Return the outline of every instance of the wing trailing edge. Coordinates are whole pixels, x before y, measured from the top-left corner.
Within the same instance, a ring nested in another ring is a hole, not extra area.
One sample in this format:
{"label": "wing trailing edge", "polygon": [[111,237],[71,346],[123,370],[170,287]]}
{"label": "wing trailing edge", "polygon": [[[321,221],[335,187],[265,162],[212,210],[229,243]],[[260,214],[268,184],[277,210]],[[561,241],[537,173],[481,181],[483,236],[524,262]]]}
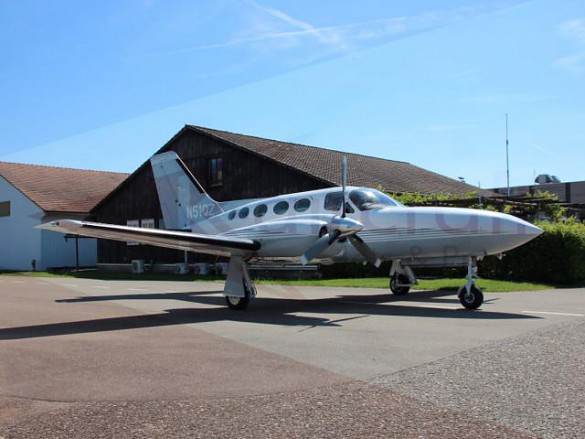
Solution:
{"label": "wing trailing edge", "polygon": [[41,229],[58,232],[125,242],[130,242],[195,252],[229,257],[233,254],[243,254],[260,250],[260,242],[251,239],[200,234],[183,231],[174,231],[134,227],[110,224],[72,220],[55,220],[36,227]]}

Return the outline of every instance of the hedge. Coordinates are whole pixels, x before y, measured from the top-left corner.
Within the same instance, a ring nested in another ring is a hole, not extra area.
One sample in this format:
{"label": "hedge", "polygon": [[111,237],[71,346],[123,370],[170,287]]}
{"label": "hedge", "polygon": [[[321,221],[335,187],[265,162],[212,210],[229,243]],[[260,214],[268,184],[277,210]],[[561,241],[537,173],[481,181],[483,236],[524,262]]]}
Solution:
{"label": "hedge", "polygon": [[479,273],[482,277],[513,280],[532,281],[564,285],[581,284],[585,283],[585,224],[570,220],[559,222],[539,222],[535,224],[543,229],[544,233],[529,243],[509,252],[500,260],[493,256],[485,258],[479,265]]}

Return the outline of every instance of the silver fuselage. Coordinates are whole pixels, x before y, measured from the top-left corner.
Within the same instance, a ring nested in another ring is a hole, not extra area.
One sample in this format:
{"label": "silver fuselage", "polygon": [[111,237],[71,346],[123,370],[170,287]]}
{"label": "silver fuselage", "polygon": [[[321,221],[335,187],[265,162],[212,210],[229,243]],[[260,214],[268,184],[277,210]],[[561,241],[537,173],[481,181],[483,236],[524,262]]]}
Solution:
{"label": "silver fuselage", "polygon": [[[348,198],[351,212],[346,214],[347,218],[359,222],[363,227],[359,232],[360,238],[383,260],[416,260],[435,259],[444,263],[469,257],[479,257],[502,253],[525,243],[542,233],[541,229],[525,221],[507,214],[477,209],[434,207],[406,207],[398,203],[391,206],[380,206],[361,210]],[[245,203],[234,209],[196,223],[192,227],[193,232],[254,239],[261,244],[260,250],[249,257],[297,260],[330,224],[333,217],[339,218],[341,212],[328,209],[324,202],[329,193],[341,192],[339,188],[334,188],[280,196]],[[340,240],[319,255],[319,260],[334,262],[363,262],[363,256],[347,240]],[[299,212],[294,208],[302,199],[305,206],[308,198],[310,206]],[[274,209],[278,205],[282,206],[284,201],[288,206],[288,210]],[[346,192],[361,188],[348,187]],[[253,213],[265,211],[261,217]]]}

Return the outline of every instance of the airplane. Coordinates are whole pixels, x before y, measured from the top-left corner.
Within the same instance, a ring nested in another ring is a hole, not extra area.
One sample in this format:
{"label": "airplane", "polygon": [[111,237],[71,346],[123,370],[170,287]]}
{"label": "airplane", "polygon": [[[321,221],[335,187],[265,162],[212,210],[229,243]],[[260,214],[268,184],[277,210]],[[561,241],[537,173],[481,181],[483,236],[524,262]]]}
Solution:
{"label": "airplane", "polygon": [[384,261],[391,261],[389,288],[395,295],[405,295],[417,282],[412,266],[467,266],[466,283],[458,291],[459,302],[467,309],[478,309],[484,301],[483,293],[474,283],[478,260],[488,255],[500,255],[533,239],[542,233],[541,229],[521,219],[503,213],[465,208],[427,207],[408,207],[375,188],[347,186],[347,164],[344,158],[342,169],[342,186],[253,200],[242,200],[240,204],[228,209],[210,197],[175,152],[171,151],[153,156],[150,160],[166,230],[65,219],[57,220],[37,226],[42,229],[97,238],[145,244],[230,258],[223,292],[228,308],[236,310],[245,310],[258,293],[248,271],[248,264],[259,261],[290,261],[305,264],[314,261],[326,264],[345,262],[370,263],[377,267]]}

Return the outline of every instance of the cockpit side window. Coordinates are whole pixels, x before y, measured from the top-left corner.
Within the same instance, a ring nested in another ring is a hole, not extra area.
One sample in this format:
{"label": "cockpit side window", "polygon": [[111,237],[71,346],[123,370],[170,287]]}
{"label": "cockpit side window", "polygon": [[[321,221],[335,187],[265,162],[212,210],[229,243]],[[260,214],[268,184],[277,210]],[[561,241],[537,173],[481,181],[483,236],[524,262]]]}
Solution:
{"label": "cockpit side window", "polygon": [[[329,211],[336,212],[341,212],[341,207],[343,200],[343,194],[340,190],[339,192],[332,192],[328,193],[325,197],[324,204],[324,209]],[[350,204],[347,201],[345,204],[345,213],[354,213],[354,210]]]}
{"label": "cockpit side window", "polygon": [[341,205],[343,201],[343,197],[342,192],[331,192],[326,195],[324,202],[324,209],[330,211],[334,211],[339,212],[341,208]]}
{"label": "cockpit side window", "polygon": [[395,207],[402,206],[400,203],[383,193],[377,190],[371,189],[356,189],[350,192],[349,198],[356,206],[361,211],[373,209],[379,209],[385,207]]}

